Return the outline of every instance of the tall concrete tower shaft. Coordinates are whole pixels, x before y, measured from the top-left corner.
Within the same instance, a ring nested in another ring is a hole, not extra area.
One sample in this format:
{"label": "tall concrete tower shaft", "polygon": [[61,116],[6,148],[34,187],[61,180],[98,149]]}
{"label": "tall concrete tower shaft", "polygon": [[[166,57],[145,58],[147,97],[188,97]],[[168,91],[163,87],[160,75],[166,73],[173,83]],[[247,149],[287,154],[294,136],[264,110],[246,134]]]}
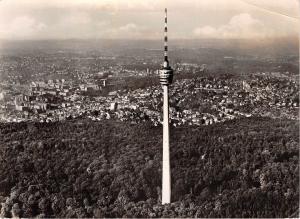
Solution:
{"label": "tall concrete tower shaft", "polygon": [[168,86],[163,85],[163,95],[164,100],[163,105],[163,153],[162,174],[162,204],[166,204],[171,202],[171,178],[170,161],[170,157],[169,136],[169,106],[168,99],[169,101],[168,90]]}
{"label": "tall concrete tower shaft", "polygon": [[166,204],[171,202],[171,179],[170,160],[170,156],[169,133],[169,97],[168,86],[172,83],[173,75],[173,69],[170,67],[168,59],[168,48],[167,41],[168,43],[167,30],[167,9],[165,9],[165,16],[164,39],[164,60],[162,69],[160,71],[160,82],[162,86],[163,90],[163,151],[162,174],[162,204]]}

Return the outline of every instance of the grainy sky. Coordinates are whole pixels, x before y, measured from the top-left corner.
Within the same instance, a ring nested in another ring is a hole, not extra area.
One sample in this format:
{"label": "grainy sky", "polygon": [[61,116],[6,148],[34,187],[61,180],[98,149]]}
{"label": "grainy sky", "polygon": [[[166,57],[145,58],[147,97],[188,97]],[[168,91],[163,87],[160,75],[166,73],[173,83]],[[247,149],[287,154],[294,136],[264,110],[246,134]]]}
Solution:
{"label": "grainy sky", "polygon": [[168,7],[169,15],[169,35],[173,38],[186,38],[190,39],[205,38],[265,38],[295,36],[299,33],[299,21],[300,17],[298,0],[0,0],[0,38],[5,39],[60,39],[77,38],[81,39],[94,38],[119,38],[142,39],[161,39],[163,28],[164,7]]}

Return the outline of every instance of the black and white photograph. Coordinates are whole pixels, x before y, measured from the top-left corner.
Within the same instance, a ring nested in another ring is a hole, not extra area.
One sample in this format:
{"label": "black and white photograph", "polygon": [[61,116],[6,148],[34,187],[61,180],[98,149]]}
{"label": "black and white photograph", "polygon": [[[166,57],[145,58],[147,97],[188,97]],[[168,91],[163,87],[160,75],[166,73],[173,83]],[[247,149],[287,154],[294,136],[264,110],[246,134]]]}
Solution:
{"label": "black and white photograph", "polygon": [[299,60],[300,0],[0,0],[0,218],[299,218],[299,151],[300,147],[299,118]]}

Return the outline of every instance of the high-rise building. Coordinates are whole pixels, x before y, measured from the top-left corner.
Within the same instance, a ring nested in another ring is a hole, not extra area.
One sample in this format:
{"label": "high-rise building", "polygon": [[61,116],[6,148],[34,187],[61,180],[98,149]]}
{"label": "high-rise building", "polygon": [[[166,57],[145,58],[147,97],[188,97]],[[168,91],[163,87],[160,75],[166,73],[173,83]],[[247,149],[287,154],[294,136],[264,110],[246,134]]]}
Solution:
{"label": "high-rise building", "polygon": [[167,30],[168,32],[167,25],[167,9],[165,9],[165,16],[164,39],[164,60],[162,69],[160,69],[159,74],[160,82],[162,86],[163,90],[163,151],[162,174],[162,204],[166,204],[171,202],[171,178],[170,161],[170,157],[169,134],[169,107],[168,86],[172,83],[173,75],[173,69],[170,67],[168,59],[168,44]]}

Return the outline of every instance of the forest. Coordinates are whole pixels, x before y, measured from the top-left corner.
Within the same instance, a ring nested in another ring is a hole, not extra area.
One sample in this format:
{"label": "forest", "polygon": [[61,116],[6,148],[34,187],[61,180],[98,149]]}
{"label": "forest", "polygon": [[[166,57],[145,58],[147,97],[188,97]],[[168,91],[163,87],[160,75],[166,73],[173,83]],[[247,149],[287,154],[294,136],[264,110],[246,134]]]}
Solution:
{"label": "forest", "polygon": [[162,127],[155,127],[148,123],[133,124],[111,120],[105,120],[100,122],[80,119],[50,123],[0,123],[0,217],[81,217],[144,217],[261,217],[288,217],[299,213],[299,121],[264,118],[243,118],[206,126],[183,126],[179,128],[171,128],[171,140],[172,204],[160,205],[161,193]]}

